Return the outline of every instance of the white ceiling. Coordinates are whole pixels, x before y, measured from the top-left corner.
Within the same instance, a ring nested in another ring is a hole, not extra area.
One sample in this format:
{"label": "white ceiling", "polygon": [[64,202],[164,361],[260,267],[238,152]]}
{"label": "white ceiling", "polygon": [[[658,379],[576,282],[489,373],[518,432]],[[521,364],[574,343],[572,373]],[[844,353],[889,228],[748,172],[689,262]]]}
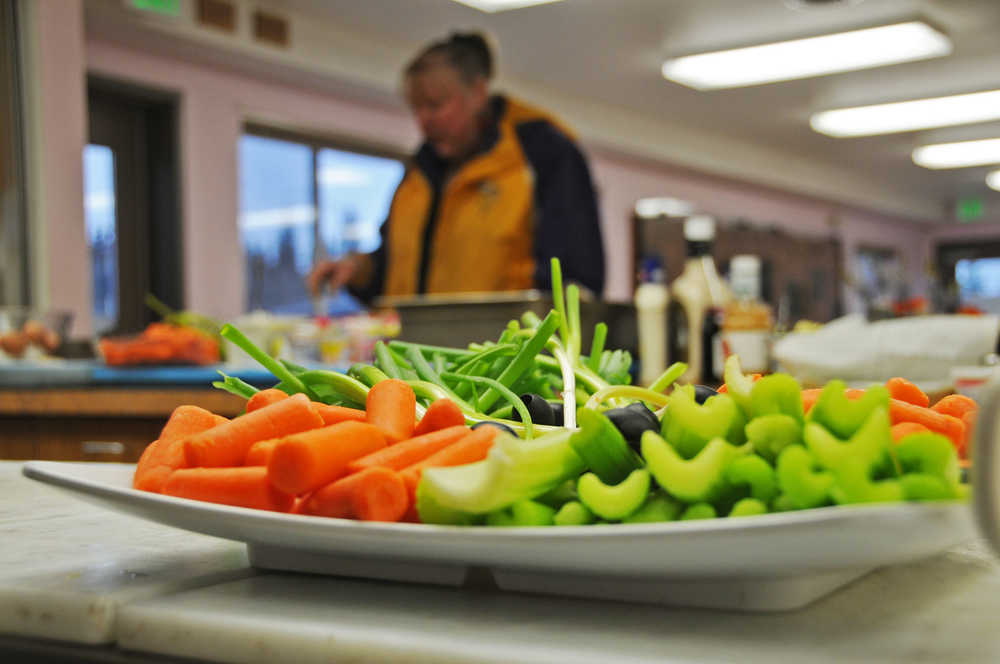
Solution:
{"label": "white ceiling", "polygon": [[[286,11],[297,19],[293,38],[309,44],[311,64],[297,53],[267,64],[247,50],[225,63],[288,79],[293,70],[301,83],[323,81],[394,104],[399,72],[408,57],[427,42],[460,28],[486,29],[499,42],[499,85],[560,112],[587,140],[688,167],[930,221],[944,221],[957,196],[983,196],[989,216],[1000,218],[1000,194],[985,187],[986,167],[932,172],[912,164],[909,152],[919,144],[1000,136],[1000,122],[865,138],[835,139],[811,131],[808,116],[816,110],[1000,88],[1000,0],[850,0],[802,10],[800,0],[571,0],[491,14],[446,0],[237,0]],[[665,57],[871,26],[915,17],[926,19],[951,37],[955,48],[949,57],[848,73],[737,89],[700,92],[662,79],[659,68]],[[122,0],[87,0],[88,30],[156,49],[156,31],[179,42],[187,40],[182,57],[209,57],[224,44],[158,21],[137,28],[135,21],[121,22]]]}
{"label": "white ceiling", "polygon": [[[914,204],[941,209],[957,196],[974,195],[1000,199],[983,184],[988,167],[933,172],[913,165],[908,154],[920,143],[1000,136],[1000,123],[854,139],[834,139],[814,133],[807,124],[810,113],[823,109],[1000,88],[1000,0],[866,0],[806,8],[792,0],[571,0],[489,15],[447,0],[283,0],[277,3],[294,11],[320,16],[403,47],[416,47],[455,28],[476,27],[488,29],[499,42],[501,75],[586,100],[609,104],[738,142],[778,148],[792,155],[854,172],[880,187],[913,199]],[[662,79],[658,69],[667,56],[807,36],[883,23],[918,15],[945,31],[955,43],[950,57],[843,74],[729,90],[699,92]]]}

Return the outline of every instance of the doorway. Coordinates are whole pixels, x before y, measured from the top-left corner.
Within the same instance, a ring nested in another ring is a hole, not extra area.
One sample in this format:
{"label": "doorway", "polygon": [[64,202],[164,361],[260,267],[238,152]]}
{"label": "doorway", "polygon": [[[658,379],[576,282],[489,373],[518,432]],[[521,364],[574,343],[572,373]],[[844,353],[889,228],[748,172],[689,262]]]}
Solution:
{"label": "doorway", "polygon": [[174,309],[183,308],[182,253],[178,160],[178,96],[96,77],[88,77],[89,138],[84,154],[85,215],[91,266],[94,329],[97,335],[132,333],[143,329],[154,317],[145,300],[151,294]]}

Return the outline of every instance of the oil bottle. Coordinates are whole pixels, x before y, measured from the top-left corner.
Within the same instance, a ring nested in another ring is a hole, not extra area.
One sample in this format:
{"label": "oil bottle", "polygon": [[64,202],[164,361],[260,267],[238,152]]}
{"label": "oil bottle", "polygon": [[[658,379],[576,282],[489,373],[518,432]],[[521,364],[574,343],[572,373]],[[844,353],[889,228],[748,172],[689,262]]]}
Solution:
{"label": "oil bottle", "polygon": [[716,386],[721,382],[724,355],[721,335],[724,311],[732,299],[731,291],[717,271],[712,255],[715,232],[715,219],[706,215],[694,215],[684,221],[684,235],[687,247],[687,259],[682,274],[671,284],[668,323],[670,360],[687,362],[688,368],[680,381]]}

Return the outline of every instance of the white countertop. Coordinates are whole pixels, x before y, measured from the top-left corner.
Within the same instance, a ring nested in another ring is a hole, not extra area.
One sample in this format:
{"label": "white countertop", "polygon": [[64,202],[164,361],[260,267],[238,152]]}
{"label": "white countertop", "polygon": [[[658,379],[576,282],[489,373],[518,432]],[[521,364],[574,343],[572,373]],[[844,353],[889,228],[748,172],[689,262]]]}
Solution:
{"label": "white countertop", "polygon": [[19,476],[19,464],[0,462],[0,631],[6,637],[59,639],[84,644],[116,642],[120,654],[144,653],[230,662],[585,662],[774,662],[780,658],[804,662],[1000,662],[1000,564],[978,540],[928,560],[879,570],[804,609],[790,613],[749,614],[570,599],[281,573],[254,573],[247,565],[243,545],[173,529],[110,512]]}

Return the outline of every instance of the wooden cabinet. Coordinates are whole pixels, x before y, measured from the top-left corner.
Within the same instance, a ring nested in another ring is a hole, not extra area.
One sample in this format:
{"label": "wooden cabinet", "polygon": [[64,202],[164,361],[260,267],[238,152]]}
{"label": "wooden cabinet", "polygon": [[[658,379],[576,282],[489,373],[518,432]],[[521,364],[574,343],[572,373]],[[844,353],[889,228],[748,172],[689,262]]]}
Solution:
{"label": "wooden cabinet", "polygon": [[43,459],[47,460],[136,462],[145,446],[156,438],[173,409],[182,404],[194,404],[228,417],[240,414],[245,403],[243,399],[214,389],[61,388],[57,389],[34,389],[0,390],[0,459]]}

